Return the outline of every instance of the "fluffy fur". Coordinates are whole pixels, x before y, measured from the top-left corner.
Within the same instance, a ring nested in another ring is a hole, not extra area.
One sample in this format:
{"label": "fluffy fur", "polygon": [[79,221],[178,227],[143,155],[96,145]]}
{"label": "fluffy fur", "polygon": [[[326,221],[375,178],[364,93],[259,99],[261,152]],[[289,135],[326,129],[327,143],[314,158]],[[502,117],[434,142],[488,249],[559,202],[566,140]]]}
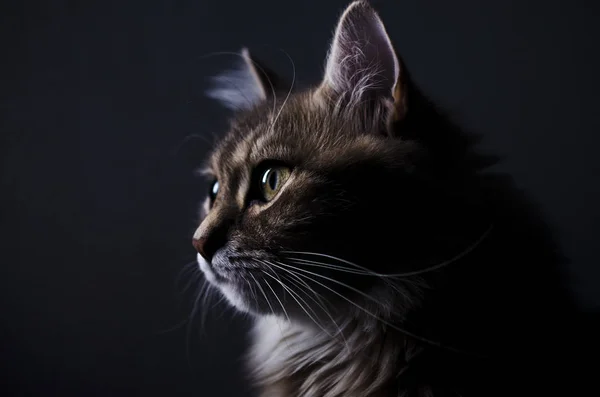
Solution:
{"label": "fluffy fur", "polygon": [[[557,391],[582,385],[562,363],[570,357],[563,340],[575,341],[570,297],[563,287],[564,275],[557,270],[564,261],[540,217],[508,177],[488,170],[496,159],[476,153],[473,137],[458,129],[417,90],[396,52],[377,13],[365,1],[353,2],[342,15],[334,35],[321,85],[295,93],[246,51],[242,50],[243,72],[235,72],[235,84],[218,87],[210,94],[236,109],[229,131],[216,147],[206,165],[204,174],[218,182],[218,194],[206,199],[199,228],[194,235],[199,264],[208,281],[225,295],[231,304],[256,318],[249,367],[262,396],[325,397],[540,395],[550,389]],[[288,166],[292,173],[270,201],[262,199],[259,188],[261,173],[273,166]],[[550,387],[542,380],[553,377],[558,380]],[[529,371],[531,366],[544,373],[542,377]]]}

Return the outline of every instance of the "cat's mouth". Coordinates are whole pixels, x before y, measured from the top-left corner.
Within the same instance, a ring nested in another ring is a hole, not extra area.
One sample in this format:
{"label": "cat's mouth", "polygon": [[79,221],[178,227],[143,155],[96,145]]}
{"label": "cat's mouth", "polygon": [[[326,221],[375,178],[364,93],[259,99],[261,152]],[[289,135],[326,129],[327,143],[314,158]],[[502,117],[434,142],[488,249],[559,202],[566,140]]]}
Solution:
{"label": "cat's mouth", "polygon": [[258,263],[254,257],[247,255],[231,254],[224,249],[218,251],[209,262],[198,253],[197,260],[200,268],[206,276],[209,281],[219,283],[229,283],[236,282],[246,274],[250,273],[263,272],[262,266]]}
{"label": "cat's mouth", "polygon": [[[256,313],[264,312],[272,305],[266,297],[264,303],[260,297],[256,295],[255,288],[262,288],[259,280],[264,279],[264,274],[265,270],[260,261],[253,255],[238,255],[225,248],[218,250],[209,262],[198,253],[197,260],[199,267],[204,274],[207,281],[218,288],[224,295],[232,305],[242,311]],[[277,288],[274,284],[271,288],[274,295]]]}

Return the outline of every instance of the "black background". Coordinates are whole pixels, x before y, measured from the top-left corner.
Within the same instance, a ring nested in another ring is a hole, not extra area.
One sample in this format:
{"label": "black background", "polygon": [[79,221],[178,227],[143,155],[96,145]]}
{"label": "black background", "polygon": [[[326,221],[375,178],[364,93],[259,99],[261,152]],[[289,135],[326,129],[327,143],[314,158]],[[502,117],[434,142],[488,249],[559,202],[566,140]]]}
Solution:
{"label": "black background", "polygon": [[[195,256],[189,240],[196,226],[197,207],[207,188],[193,173],[209,148],[212,134],[222,134],[228,113],[203,95],[209,77],[232,64],[236,58],[214,52],[236,51],[245,45],[288,77],[293,71],[285,52],[293,59],[299,83],[317,82],[334,25],[347,1],[218,0],[156,1],[2,1],[0,11],[1,234],[0,239],[0,374],[2,395],[86,396],[246,396],[241,367],[247,320],[219,304],[210,311],[203,328],[198,320],[185,324],[198,288],[193,272],[181,272]],[[600,233],[598,78],[598,1],[379,0],[371,2],[379,9],[397,48],[419,85],[470,129],[484,135],[482,149],[507,157],[502,166],[540,203],[571,261],[571,283],[584,307],[600,306],[598,237]]]}

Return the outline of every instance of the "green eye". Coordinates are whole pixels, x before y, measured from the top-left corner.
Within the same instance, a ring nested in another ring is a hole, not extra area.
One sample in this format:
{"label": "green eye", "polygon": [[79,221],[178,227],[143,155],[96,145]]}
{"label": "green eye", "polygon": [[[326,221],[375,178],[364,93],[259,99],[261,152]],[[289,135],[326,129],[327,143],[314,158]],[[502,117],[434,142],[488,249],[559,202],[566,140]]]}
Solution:
{"label": "green eye", "polygon": [[263,174],[260,180],[260,187],[262,195],[264,200],[268,201],[272,200],[290,176],[291,172],[289,168],[281,166],[276,167],[268,168]]}

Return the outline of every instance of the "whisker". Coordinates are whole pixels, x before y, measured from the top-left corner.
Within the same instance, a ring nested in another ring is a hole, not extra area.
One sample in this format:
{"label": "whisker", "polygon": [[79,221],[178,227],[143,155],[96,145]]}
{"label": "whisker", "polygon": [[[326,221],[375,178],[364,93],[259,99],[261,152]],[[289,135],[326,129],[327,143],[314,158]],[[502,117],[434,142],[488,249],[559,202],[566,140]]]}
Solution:
{"label": "whisker", "polygon": [[276,105],[277,101],[276,96],[276,91],[273,83],[264,69],[261,65],[256,62],[249,56],[248,57],[248,58],[253,64],[256,67],[261,71],[266,78],[270,86],[272,95],[273,95],[273,104],[272,113],[274,114],[276,109]]}
{"label": "whisker", "polygon": [[324,304],[320,299],[321,298],[325,299],[330,306],[332,306],[330,301],[323,297],[319,294],[314,291],[308,284],[294,273],[289,270],[277,265],[276,264],[269,261],[263,261],[267,264],[277,268],[284,271],[288,273],[295,278],[307,288],[310,290],[319,298],[321,304],[324,305]]}
{"label": "whisker", "polygon": [[[175,283],[177,289],[179,285],[185,279],[191,277],[189,276],[193,276],[202,275],[198,268],[197,261],[192,261],[185,264],[178,273]],[[183,289],[182,294],[189,288],[193,281],[191,281],[188,279]]]}
{"label": "whisker", "polygon": [[295,64],[289,54],[288,54],[284,51],[283,51],[290,61],[292,66],[293,71],[293,75],[291,84],[285,99],[280,108],[276,116],[271,124],[270,130],[272,131],[274,128],[276,123],[292,92],[295,83],[296,75],[296,71]]}
{"label": "whisker", "polygon": [[[252,62],[253,65],[261,71],[266,78],[270,86],[273,97],[273,106],[272,113],[275,113],[276,105],[276,93],[275,88],[273,83],[266,72],[262,66],[252,59],[247,50],[248,49],[244,49],[240,52],[224,51],[208,53],[203,56],[199,56],[200,59],[204,59],[216,56],[226,55],[230,55],[242,58],[243,59]],[[236,84],[232,84],[234,83],[233,79],[225,77],[226,75],[215,76],[216,79],[227,79],[230,85],[234,86],[243,98],[244,97],[248,102],[248,99],[241,88]],[[238,111],[242,109],[236,107]]]}
{"label": "whisker", "polygon": [[[328,313],[326,309],[318,297],[318,294],[311,288],[302,280],[303,283],[307,285],[310,290],[316,296],[313,296],[301,288],[302,286],[295,280],[291,278],[287,275],[281,275],[284,279],[289,281],[292,285],[297,287],[298,291],[302,292],[310,299],[316,304],[326,313]],[[289,285],[290,289],[292,289],[291,285],[290,287]]]}
{"label": "whisker", "polygon": [[393,276],[387,276],[381,275],[377,273],[369,271],[352,270],[342,266],[332,265],[328,263],[313,261],[303,259],[299,259],[292,257],[287,257],[290,261],[297,264],[306,265],[334,270],[347,273],[362,275],[373,276],[380,277],[385,284],[404,297],[409,298],[406,293],[407,292],[402,289],[389,279]]}
{"label": "whisker", "polygon": [[278,262],[283,266],[305,273],[322,278],[347,288],[374,302],[378,302],[378,300],[359,290],[347,284],[335,279],[304,269],[298,268],[288,264],[282,262]]}
{"label": "whisker", "polygon": [[[192,368],[190,352],[191,354],[193,318],[197,315],[200,306],[199,303],[202,299],[206,300],[207,293],[210,288],[209,282],[205,279],[201,286],[194,301],[190,314],[188,317],[186,332],[186,358],[189,366]],[[206,310],[202,310],[202,313],[200,327],[200,333],[204,332],[204,323],[206,312]]]}
{"label": "whisker", "polygon": [[264,290],[258,281],[251,272],[249,274],[253,279],[263,295],[272,313],[275,314],[274,308],[273,307]]}
{"label": "whisker", "polygon": [[329,335],[333,337],[339,335],[341,336],[348,351],[351,349],[346,338],[345,337],[341,327],[340,326],[322,303],[320,298],[321,294],[318,293],[303,280],[298,277],[299,281],[307,287],[315,296],[314,297],[306,291],[295,281],[288,276],[281,275],[288,280],[294,285],[298,287],[298,290],[302,292],[309,298],[325,313],[335,326],[338,332],[334,335]]}
{"label": "whisker", "polygon": [[[385,277],[407,277],[419,275],[425,273],[434,271],[451,264],[461,259],[470,253],[481,244],[493,229],[493,224],[488,227],[488,228],[478,239],[464,250],[450,259],[429,267],[415,271],[409,272],[390,274],[384,274],[371,271],[370,270],[355,263],[330,255],[319,253],[303,251],[281,251],[284,253],[318,256],[336,260],[365,271],[374,276]],[[316,262],[319,264],[328,265],[321,262]],[[299,258],[291,258],[289,259],[299,260]]]}
{"label": "whisker", "polygon": [[[282,251],[282,253],[287,254],[298,254],[302,255],[322,257],[335,260],[361,270],[367,274],[378,276],[390,276],[392,275],[381,274],[373,271],[365,267],[361,266],[357,264],[341,258],[334,256],[320,253],[305,251]],[[314,261],[309,261],[309,262],[322,265],[331,265],[323,262]],[[290,259],[299,260],[307,260],[302,258],[289,257]],[[344,267],[338,266],[340,269]],[[336,266],[335,264],[330,266]],[[350,271],[352,269],[346,269]]]}
{"label": "whisker", "polygon": [[211,291],[211,287],[210,283],[206,280],[204,280],[202,290],[200,293],[202,303],[200,306],[202,309],[200,313],[200,323],[199,328],[201,333],[205,332],[206,317],[209,311],[208,306],[210,302],[209,301],[212,296],[210,293]]}
{"label": "whisker", "polygon": [[[264,274],[272,278],[280,284],[290,295],[296,302],[300,307],[319,328],[326,334],[330,337],[332,337],[332,335],[314,318],[300,302],[298,299],[302,300],[304,303],[313,313],[316,317],[316,314],[307,302],[290,288],[290,287],[285,285],[280,279],[275,277],[271,275],[265,271]],[[298,298],[297,300],[296,295]]]}
{"label": "whisker", "polygon": [[[271,291],[280,305],[288,321],[290,321],[290,318],[285,308],[285,307],[279,297],[275,292],[268,281],[269,280],[264,279],[265,283],[267,286]],[[273,313],[275,314],[274,310]]]}
{"label": "whisker", "polygon": [[315,267],[326,268],[326,269],[335,270],[348,273],[366,275],[370,275],[379,276],[377,273],[358,270],[353,270],[346,267],[328,264],[329,263],[308,260],[299,258],[291,257],[285,257],[288,259],[299,264],[303,264]]}
{"label": "whisker", "polygon": [[[276,315],[273,307],[267,295],[262,287],[256,278],[252,273],[249,273],[250,277],[251,276],[255,283],[258,287],[263,295],[273,315]],[[283,334],[283,330],[280,323],[278,322],[277,322],[279,330],[280,330],[281,334]],[[288,342],[285,342],[286,346],[288,350],[292,350]],[[289,317],[288,317],[284,307],[282,306],[282,310],[283,309],[289,322]],[[270,289],[270,285],[265,281],[269,287]],[[258,302],[257,298],[256,300],[256,294],[255,297],[256,302]],[[271,289],[275,295],[274,290]],[[279,300],[276,295],[274,296]]]}
{"label": "whisker", "polygon": [[[466,353],[459,349],[444,345],[440,343],[417,335],[392,324],[361,306],[345,296],[326,285],[304,274],[298,274],[299,276],[304,277],[310,281],[320,285],[348,302],[360,310],[361,310],[387,326],[400,332],[416,340],[441,348],[458,353],[462,354]],[[359,290],[331,278],[301,269],[295,268],[293,266],[280,263],[281,264],[298,271],[306,272],[315,276],[322,277],[348,288],[372,300],[376,300]]]}
{"label": "whisker", "polygon": [[194,284],[198,283],[199,280],[202,279],[202,274],[199,270],[195,269],[198,271],[194,271],[189,277],[189,279],[183,287],[180,293],[182,295],[186,293]]}
{"label": "whisker", "polygon": [[248,279],[242,274],[240,274],[240,276],[243,280],[248,286],[249,290],[250,290],[251,294],[255,300],[256,302],[256,295],[254,293],[254,289],[253,291],[252,285]]}
{"label": "whisker", "polygon": [[253,285],[248,280],[244,278],[248,284],[250,290],[256,305],[258,306],[258,297],[255,290]]}
{"label": "whisker", "polygon": [[[304,292],[305,295],[313,300],[323,311],[329,318],[337,328],[338,332],[342,337],[347,348],[349,349],[348,343],[343,333],[341,328],[327,309],[321,298],[325,299],[330,306],[332,306],[331,302],[325,298],[311,287],[301,278],[293,272],[270,261],[263,260],[259,262],[261,262],[286,272],[290,275],[294,277],[297,281],[304,285],[307,289],[313,293],[315,297],[313,297],[301,288],[298,286],[300,291]],[[294,282],[289,276],[288,275],[288,279],[292,282]],[[285,277],[285,274],[280,276]]]}

